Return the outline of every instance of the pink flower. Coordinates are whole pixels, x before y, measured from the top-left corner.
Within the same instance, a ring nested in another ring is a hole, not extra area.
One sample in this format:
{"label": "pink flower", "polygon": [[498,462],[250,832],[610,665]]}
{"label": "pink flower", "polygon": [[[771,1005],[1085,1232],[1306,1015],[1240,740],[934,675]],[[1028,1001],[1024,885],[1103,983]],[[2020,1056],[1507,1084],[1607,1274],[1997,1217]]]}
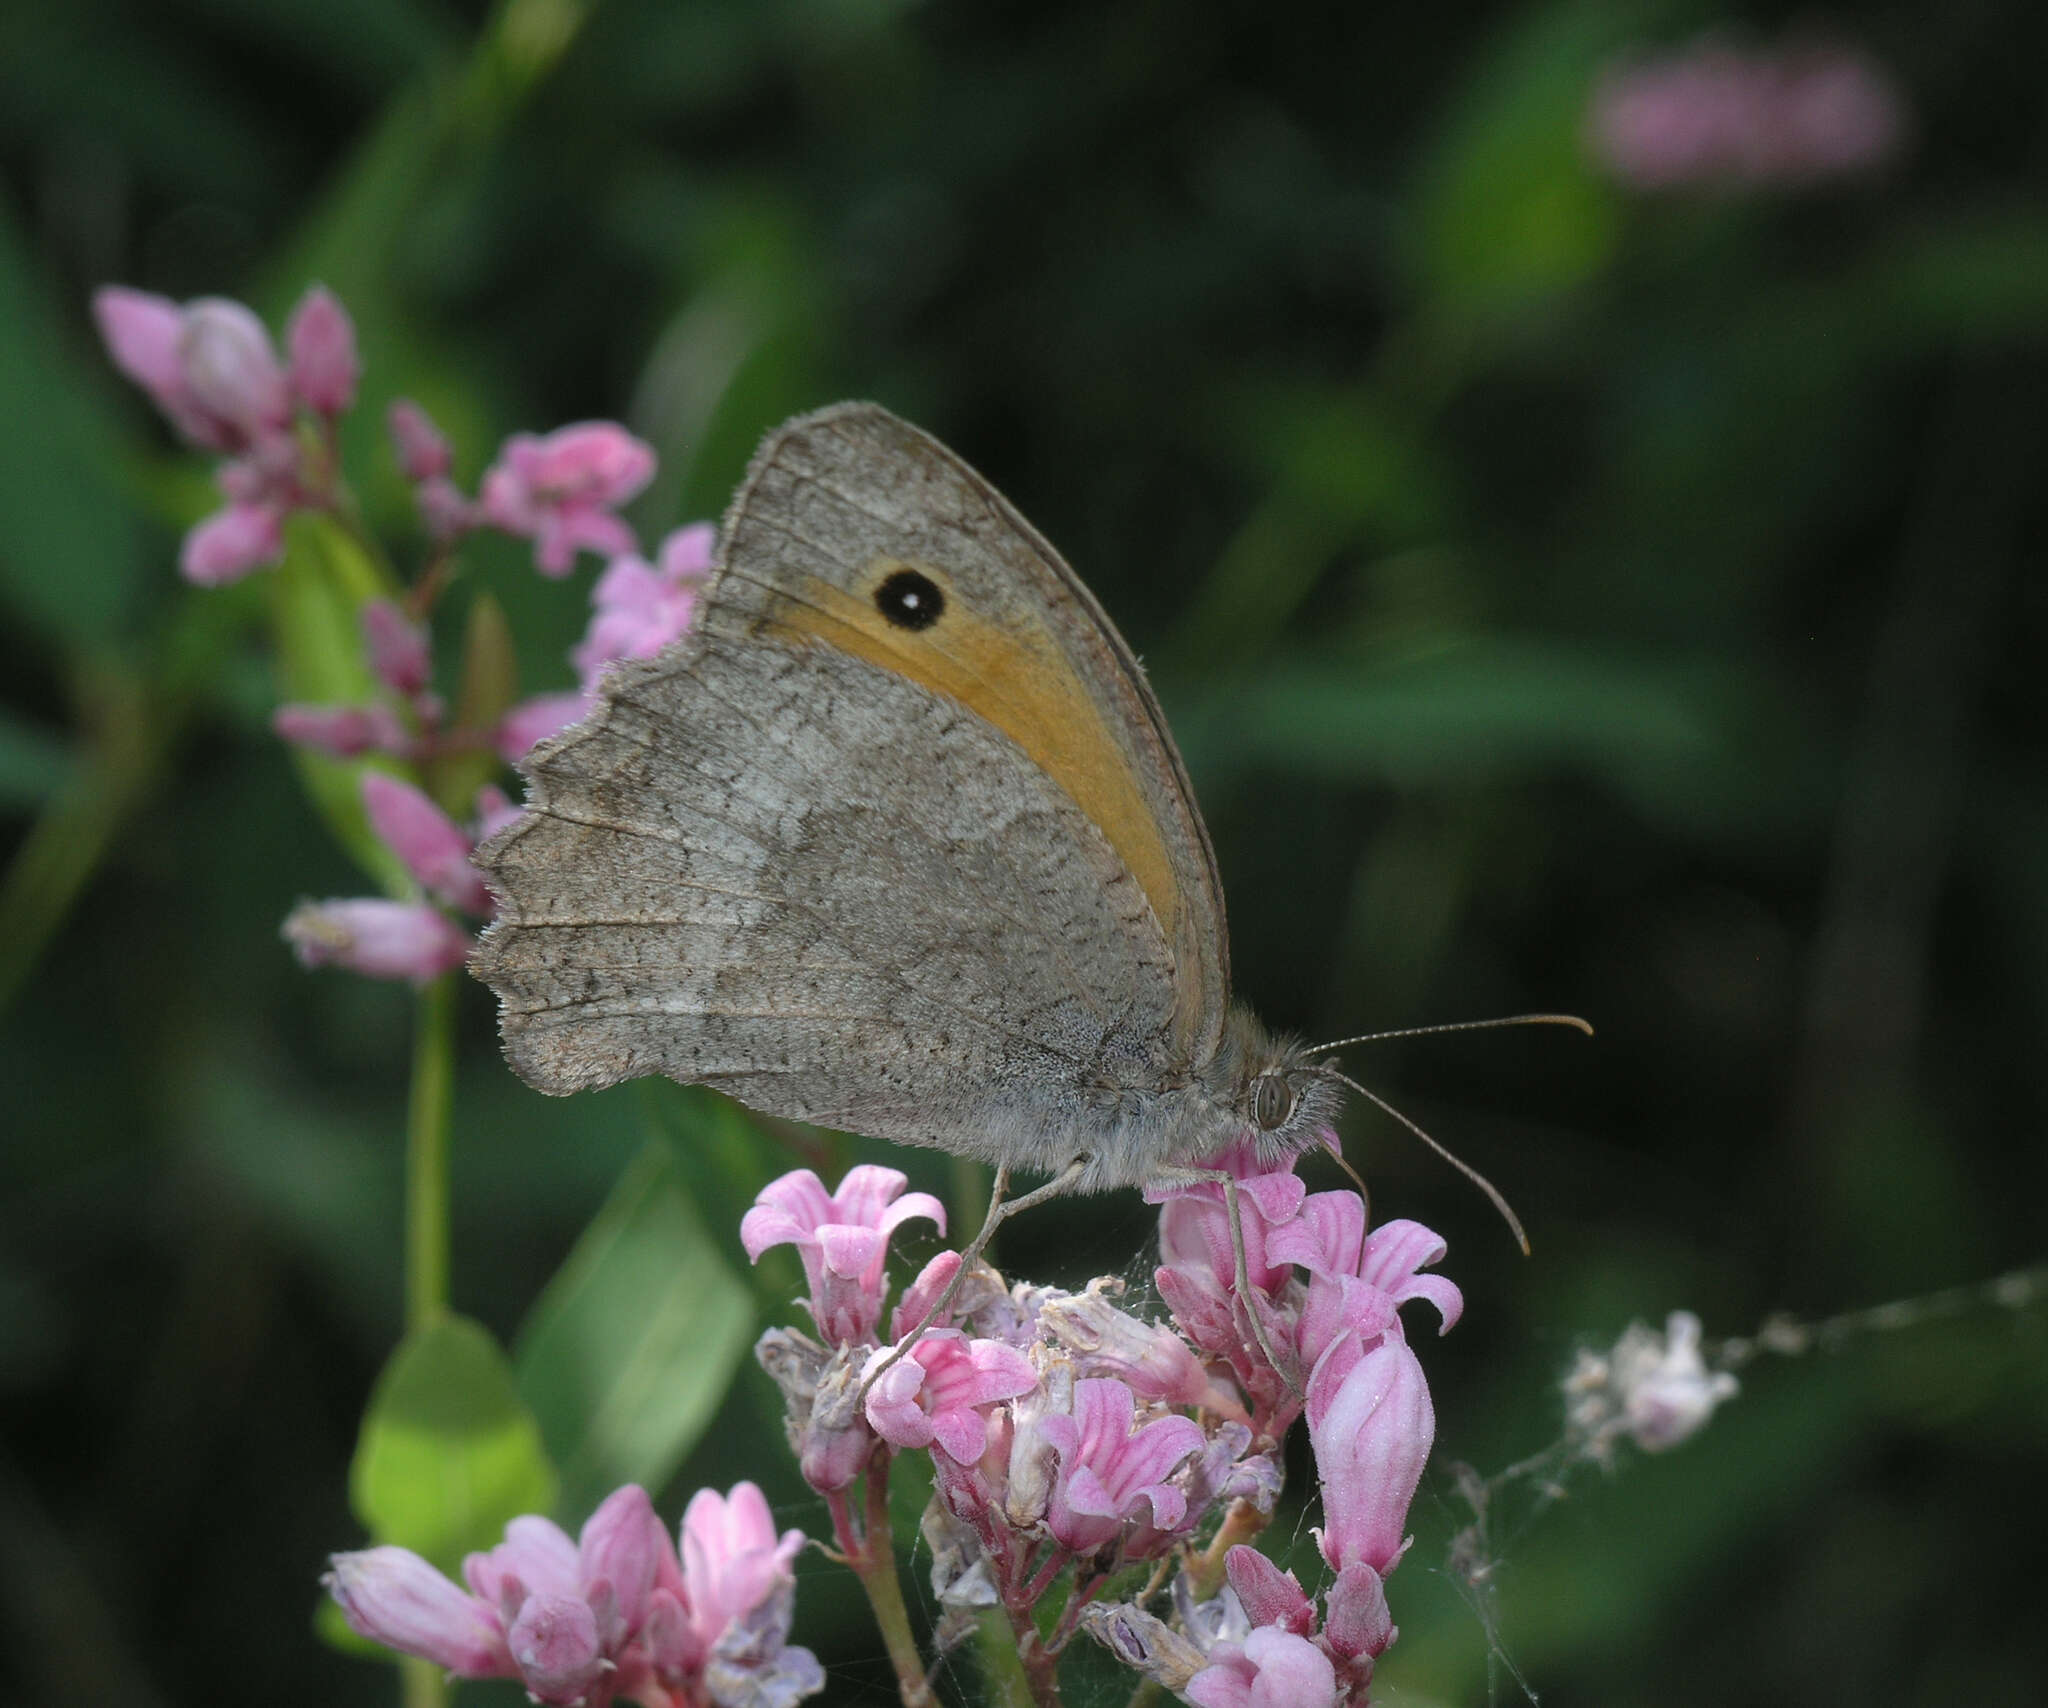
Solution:
{"label": "pink flower", "polygon": [[1187,1459],[1203,1449],[1203,1431],[1190,1417],[1162,1416],[1133,1431],[1135,1404],[1131,1389],[1120,1380],[1095,1378],[1075,1382],[1073,1415],[1046,1418],[1040,1427],[1059,1453],[1060,1465],[1046,1517],[1047,1526],[1062,1545],[1075,1553],[1093,1553],[1131,1527],[1140,1545],[1130,1556],[1141,1558],[1154,1534],[1163,1536],[1180,1526],[1188,1511],[1185,1493],[1165,1480]]}
{"label": "pink flower", "polygon": [[422,407],[412,400],[401,398],[392,403],[387,413],[387,426],[406,479],[415,484],[448,476],[452,472],[453,460],[448,441]]}
{"label": "pink flower", "polygon": [[706,1489],[693,1498],[683,1529],[682,1560],[641,1489],[628,1484],[606,1499],[574,1541],[545,1517],[525,1516],[508,1523],[503,1544],[463,1561],[466,1592],[408,1550],[388,1547],[335,1556],[325,1582],[354,1630],[387,1646],[431,1659],[462,1677],[516,1677],[532,1699],[550,1705],[601,1704],[620,1696],[653,1704],[751,1699],[789,1704],[822,1688],[822,1672],[808,1651],[786,1646],[792,1586],[788,1563],[804,1539],[793,1529],[777,1539],[759,1490],[742,1482],[728,1501]]}
{"label": "pink flower", "polygon": [[1307,1409],[1311,1445],[1322,1489],[1326,1523],[1316,1534],[1323,1556],[1335,1571],[1362,1562],[1384,1577],[1406,1551],[1405,1520],[1434,1438],[1434,1413],[1421,1365],[1404,1339],[1389,1335],[1351,1362],[1327,1355],[1309,1379]]}
{"label": "pink flower", "polygon": [[339,966],[371,977],[408,980],[420,986],[465,964],[471,939],[436,908],[429,905],[369,898],[302,903],[286,920],[281,932],[304,967]]}
{"label": "pink flower", "polygon": [[360,372],[353,323],[339,300],[324,287],[315,285],[301,298],[287,327],[286,343],[290,359],[288,379],[291,392],[305,408],[331,419],[345,413],[352,406]]}
{"label": "pink flower", "polygon": [[490,1603],[466,1593],[414,1552],[394,1545],[334,1555],[323,1581],[353,1631],[388,1648],[422,1657],[464,1678],[510,1676],[514,1670],[500,1621]]}
{"label": "pink flower", "polygon": [[1674,54],[1617,65],[1603,74],[1587,113],[1587,137],[1593,154],[1615,178],[1637,189],[1658,190],[1713,184],[1798,185],[1846,175],[1884,163],[1902,148],[1909,125],[1903,99],[1883,68],[1859,49],[1822,41],[1774,50],[1745,50],[1705,38]]}
{"label": "pink flower", "polygon": [[595,699],[581,691],[537,695],[515,703],[503,716],[494,734],[496,749],[508,763],[517,763],[538,743],[577,722],[591,710]]}
{"label": "pink flower", "polygon": [[[958,1464],[973,1465],[989,1448],[985,1408],[1033,1390],[1038,1376],[1027,1356],[997,1341],[969,1339],[956,1329],[929,1330],[905,1356],[872,1380],[864,1410],[875,1432],[898,1449],[940,1448]],[[878,1347],[867,1367],[872,1372],[888,1354]]]}
{"label": "pink flower", "polygon": [[827,1194],[816,1174],[807,1169],[787,1173],[763,1189],[741,1223],[742,1243],[752,1261],[777,1244],[796,1244],[811,1288],[808,1307],[820,1333],[829,1343],[852,1344],[873,1340],[882,1309],[886,1251],[890,1235],[906,1221],[920,1217],[933,1221],[943,1234],[946,1224],[944,1206],[930,1194],[919,1192],[902,1196],[908,1177],[894,1169],[863,1164],[848,1171],[835,1194]]}
{"label": "pink flower", "polygon": [[254,570],[280,562],[284,552],[281,509],[267,504],[233,503],[189,530],[181,547],[180,568],[184,578],[198,586],[217,587],[237,581]]}
{"label": "pink flower", "polygon": [[393,693],[408,698],[425,691],[431,676],[431,653],[427,627],[412,620],[394,601],[375,598],[365,603],[358,615],[368,661],[378,680]]}
{"label": "pink flower", "polygon": [[660,547],[657,568],[634,554],[615,558],[592,590],[593,612],[586,634],[571,656],[585,690],[593,688],[605,665],[616,660],[650,658],[687,631],[695,613],[703,576],[712,568],[716,530],[707,522],[672,531]]}
{"label": "pink flower", "polygon": [[479,489],[482,519],[504,532],[534,539],[536,568],[552,578],[567,574],[580,549],[615,555],[635,550],[633,532],[612,511],[644,488],[656,469],[653,450],[614,422],[586,422],[559,429],[543,438],[523,433],[507,440]]}
{"label": "pink flower", "polygon": [[381,772],[365,771],[361,781],[361,794],[373,830],[429,893],[449,905],[478,915],[490,912],[489,895],[482,878],[470,863],[472,839],[418,788]]}
{"label": "pink flower", "polygon": [[1305,1369],[1312,1369],[1341,1333],[1353,1334],[1362,1347],[1397,1326],[1396,1308],[1411,1299],[1422,1298],[1438,1309],[1441,1334],[1456,1324],[1463,1307],[1462,1292],[1447,1278],[1417,1272],[1441,1259],[1446,1249],[1443,1239],[1417,1222],[1393,1220],[1366,1236],[1364,1203],[1355,1192],[1335,1191],[1310,1195],[1296,1220],[1270,1234],[1268,1256],[1301,1264],[1312,1274],[1296,1338]]}
{"label": "pink flower", "polygon": [[319,705],[289,702],[276,708],[271,718],[273,731],[281,738],[296,745],[308,746],[336,758],[354,758],[373,751],[403,755],[411,746],[409,736],[399,717],[384,705]]}
{"label": "pink flower", "polygon": [[778,1583],[790,1579],[792,1562],[804,1543],[804,1533],[793,1528],[778,1534],[765,1498],[757,1486],[743,1480],[724,1498],[711,1489],[700,1490],[688,1504],[681,1529],[681,1596],[692,1638],[706,1654],[732,1624],[769,1600]]}
{"label": "pink flower", "polygon": [[1212,1398],[1209,1375],[1181,1337],[1166,1325],[1146,1322],[1110,1304],[1099,1281],[1082,1293],[1049,1298],[1039,1309],[1039,1331],[1075,1353],[1078,1368],[1088,1375],[1118,1378],[1143,1400],[1193,1406]]}
{"label": "pink flower", "polygon": [[1211,1664],[1189,1680],[1180,1693],[1198,1708],[1335,1708],[1339,1700],[1335,1668],[1317,1645],[1298,1635],[1269,1626],[1251,1631],[1242,1645],[1221,1642],[1212,1652]]}

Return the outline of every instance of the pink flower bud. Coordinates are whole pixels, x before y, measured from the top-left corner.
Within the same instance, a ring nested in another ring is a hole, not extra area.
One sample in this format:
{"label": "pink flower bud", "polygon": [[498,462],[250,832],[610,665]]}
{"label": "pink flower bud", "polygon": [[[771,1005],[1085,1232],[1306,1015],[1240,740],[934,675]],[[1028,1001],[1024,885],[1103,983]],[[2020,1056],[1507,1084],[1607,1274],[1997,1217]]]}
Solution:
{"label": "pink flower bud", "polygon": [[353,323],[339,300],[324,287],[315,285],[301,299],[288,326],[286,340],[290,358],[289,381],[292,392],[306,408],[332,419],[346,412],[353,404],[360,371]]}
{"label": "pink flower bud", "polygon": [[180,569],[185,579],[199,586],[215,587],[235,582],[254,570],[280,561],[284,553],[282,516],[274,506],[236,502],[216,513],[187,532],[181,548]]}
{"label": "pink flower bud", "polygon": [[431,652],[427,627],[413,621],[392,601],[377,598],[363,605],[359,620],[372,673],[392,692],[406,698],[425,690],[431,675]]}
{"label": "pink flower bud", "polygon": [[452,471],[452,454],[447,440],[421,406],[410,399],[399,399],[392,404],[387,414],[387,426],[397,452],[401,468],[408,481],[418,483],[447,477]]}
{"label": "pink flower bud", "polygon": [[1389,1335],[1344,1370],[1338,1359],[1326,1358],[1309,1379],[1307,1409],[1311,1444],[1322,1488],[1326,1523],[1316,1534],[1326,1561],[1337,1571],[1361,1561],[1383,1576],[1398,1562],[1407,1545],[1404,1537],[1406,1517],[1434,1438],[1434,1413],[1421,1365],[1405,1341]]}
{"label": "pink flower bud", "polygon": [[567,1708],[582,1701],[590,1686],[605,1672],[605,1656],[592,1606],[581,1596],[529,1595],[507,1634],[507,1645],[522,1682],[535,1701]]}
{"label": "pink flower bud", "polygon": [[669,1551],[666,1532],[643,1488],[628,1484],[615,1491],[597,1508],[582,1530],[578,1550],[579,1572],[586,1586],[602,1579],[610,1584],[624,1632],[635,1632],[643,1622],[662,1558]]}
{"label": "pink flower bud", "polygon": [[402,754],[411,746],[406,729],[395,713],[383,705],[324,705],[289,703],[279,706],[272,715],[272,730],[287,742],[316,749],[337,758],[350,759],[371,751]]}
{"label": "pink flower bud", "polygon": [[288,428],[291,417],[291,397],[286,378],[262,321],[246,305],[224,298],[203,298],[186,305],[179,348],[190,396],[207,415],[232,425],[247,443]]}
{"label": "pink flower bud", "polygon": [[400,1652],[421,1656],[461,1676],[475,1678],[505,1675],[512,1669],[500,1627],[488,1604],[460,1589],[418,1555],[397,1546],[383,1546],[364,1551],[334,1555],[323,1581],[356,1634]]}
{"label": "pink flower bud", "polygon": [[482,878],[470,863],[471,840],[420,789],[381,772],[365,771],[361,784],[362,797],[372,828],[427,891],[450,905],[478,915],[489,912],[489,895]]}
{"label": "pink flower bud", "polygon": [[1256,1549],[1242,1544],[1231,1547],[1226,1556],[1226,1572],[1247,1618],[1254,1627],[1275,1626],[1307,1636],[1314,1626],[1314,1608],[1293,1574],[1283,1570]]}
{"label": "pink flower bud", "polygon": [[471,939],[436,909],[428,905],[369,898],[302,903],[286,920],[281,932],[305,967],[340,966],[374,978],[404,979],[421,985],[464,964]]}
{"label": "pink flower bud", "polygon": [[230,449],[230,437],[221,425],[202,415],[190,397],[180,348],[185,315],[179,305],[163,296],[111,285],[94,293],[93,310],[100,333],[116,366],[143,389],[186,438],[209,449]]}
{"label": "pink flower bud", "polygon": [[443,543],[456,539],[480,524],[478,510],[447,477],[432,477],[420,483],[415,490],[416,501],[430,537]]}

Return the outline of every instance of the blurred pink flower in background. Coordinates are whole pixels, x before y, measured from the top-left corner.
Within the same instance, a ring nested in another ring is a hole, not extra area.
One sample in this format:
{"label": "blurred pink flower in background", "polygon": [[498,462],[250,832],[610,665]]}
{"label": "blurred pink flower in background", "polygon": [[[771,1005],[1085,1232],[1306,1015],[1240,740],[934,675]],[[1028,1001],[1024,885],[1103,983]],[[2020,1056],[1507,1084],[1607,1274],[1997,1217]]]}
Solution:
{"label": "blurred pink flower in background", "polygon": [[373,898],[347,898],[301,903],[285,920],[281,932],[305,968],[336,966],[372,977],[424,984],[463,965],[471,945],[468,934],[430,904]]}
{"label": "blurred pink flower in background", "polygon": [[551,578],[568,574],[580,550],[615,555],[633,552],[638,544],[632,531],[613,511],[637,494],[653,476],[657,460],[651,448],[614,422],[596,421],[569,425],[546,435],[518,434],[507,440],[480,484],[480,515],[491,527],[535,541],[535,567]]}
{"label": "blurred pink flower in background", "polygon": [[716,535],[711,523],[699,523],[672,531],[663,541],[654,565],[634,554],[614,558],[592,591],[593,612],[586,635],[570,656],[585,689],[593,688],[605,665],[616,660],[650,658],[687,631],[694,615],[702,579],[712,566]]}
{"label": "blurred pink flower in background", "polygon": [[186,579],[203,586],[221,586],[280,559],[284,550],[283,523],[291,510],[330,503],[335,479],[331,449],[321,454],[300,441],[294,418],[295,400],[328,427],[353,401],[358,368],[353,324],[337,299],[316,285],[294,310],[288,334],[289,366],[281,363],[265,326],[248,306],[225,298],[201,298],[185,304],[120,285],[94,293],[95,322],[116,365],[146,392],[180,435],[196,446],[228,455],[215,474],[228,505],[188,531],[179,562]]}
{"label": "blurred pink flower in background", "polygon": [[1844,42],[1814,41],[1768,49],[1746,49],[1705,37],[1677,53],[1618,61],[1600,77],[1587,112],[1587,139],[1595,159],[1620,182],[1644,191],[1709,186],[1790,187],[1817,183],[1875,169],[1902,153],[1911,132],[1905,99],[1893,79],[1871,55]]}

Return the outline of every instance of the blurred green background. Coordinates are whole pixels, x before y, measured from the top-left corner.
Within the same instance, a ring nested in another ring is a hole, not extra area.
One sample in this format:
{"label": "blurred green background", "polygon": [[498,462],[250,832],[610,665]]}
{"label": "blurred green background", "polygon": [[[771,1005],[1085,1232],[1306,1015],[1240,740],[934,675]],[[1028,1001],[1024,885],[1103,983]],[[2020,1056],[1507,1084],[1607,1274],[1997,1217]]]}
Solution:
{"label": "blurred green background", "polygon": [[[392,394],[421,397],[456,438],[465,482],[505,432],[617,415],[663,453],[640,532],[717,514],[757,435],[795,409],[872,395],[960,447],[1062,547],[1152,666],[1219,846],[1240,991],[1273,1022],[1319,1036],[1547,1006],[1589,1015],[1600,1034],[1502,1033],[1351,1051],[1348,1063],[1502,1185],[1533,1232],[1525,1263],[1469,1187],[1364,1110],[1347,1127],[1378,1207],[1444,1231],[1467,1319],[1425,1352],[1440,1420],[1380,1694],[1411,1705],[1517,1699],[1508,1660],[1549,1703],[2037,1703],[2048,1670],[2048,1317],[1987,1308],[1745,1371],[1745,1395],[1692,1447],[1585,1482],[1491,1563],[1502,1658],[1444,1564],[1456,1459],[1494,1470],[1558,1434],[1555,1382],[1577,1347],[1686,1306],[1717,1336],[1982,1279],[2041,1256],[2048,985],[2048,184],[2048,15],[2028,0],[1867,7],[1838,19],[1894,76],[1914,116],[1911,150],[1874,176],[1799,190],[1626,191],[1588,163],[1583,113],[1604,63],[1718,25],[1779,41],[1792,8],[1558,3],[1299,9],[1108,0],[1023,7],[854,0],[352,0],[84,0],[8,8],[0,67],[0,844],[7,856],[0,1049],[0,1696],[47,1705],[393,1701],[389,1671],[322,1645],[310,1625],[324,1554],[361,1541],[345,1486],[357,1420],[400,1327],[398,1196],[412,1001],[402,988],[296,969],[276,933],[295,900],[368,887],[319,825],[278,742],[260,582],[209,595],[177,581],[177,532],[210,505],[204,472],[109,369],[85,314],[95,284],[246,297],[273,319],[315,278],[355,312],[369,369],[350,448],[377,525],[416,549],[377,420]],[[671,1086],[547,1102],[502,1068],[485,993],[467,987],[456,1111],[455,1300],[507,1343],[634,1158],[670,1159],[665,1213],[747,1286],[735,1214],[792,1153]],[[772,1392],[748,1363],[661,1499],[753,1475],[789,1523],[825,1527],[784,1462]],[[1048,1281],[1140,1272],[1153,1218],[1128,1194],[1006,1229],[1005,1266]],[[505,541],[469,560],[513,616],[527,690],[566,686],[591,571],[551,586]],[[831,1702],[893,1699],[843,1573],[805,1563],[796,1631],[832,1668]],[[928,1186],[965,1191],[941,1158],[893,1156]],[[744,1294],[764,1328],[790,1270]]]}

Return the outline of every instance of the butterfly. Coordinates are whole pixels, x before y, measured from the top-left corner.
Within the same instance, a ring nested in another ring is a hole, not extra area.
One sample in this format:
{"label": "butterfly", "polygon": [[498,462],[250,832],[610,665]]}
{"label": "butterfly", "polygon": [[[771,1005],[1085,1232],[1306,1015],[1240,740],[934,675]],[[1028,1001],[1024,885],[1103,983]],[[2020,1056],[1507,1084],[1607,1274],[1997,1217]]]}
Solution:
{"label": "butterfly", "polygon": [[[768,434],[729,510],[693,628],[654,659],[612,667],[591,715],[530,753],[527,812],[478,851],[499,906],[473,964],[500,997],[502,1037],[512,1066],[539,1090],[563,1094],[653,1073],[714,1088],[763,1113],[975,1158],[996,1166],[996,1196],[971,1257],[1004,1215],[1063,1192],[1220,1182],[1236,1216],[1235,1179],[1214,1160],[1238,1146],[1273,1168],[1324,1140],[1350,1080],[1231,1000],[1224,899],[1211,845],[1163,713],[1133,653],[1075,572],[990,483],[931,435],[870,403],[846,403],[796,418]],[[1005,1199],[1012,1171],[1050,1177],[1036,1191]]]}

